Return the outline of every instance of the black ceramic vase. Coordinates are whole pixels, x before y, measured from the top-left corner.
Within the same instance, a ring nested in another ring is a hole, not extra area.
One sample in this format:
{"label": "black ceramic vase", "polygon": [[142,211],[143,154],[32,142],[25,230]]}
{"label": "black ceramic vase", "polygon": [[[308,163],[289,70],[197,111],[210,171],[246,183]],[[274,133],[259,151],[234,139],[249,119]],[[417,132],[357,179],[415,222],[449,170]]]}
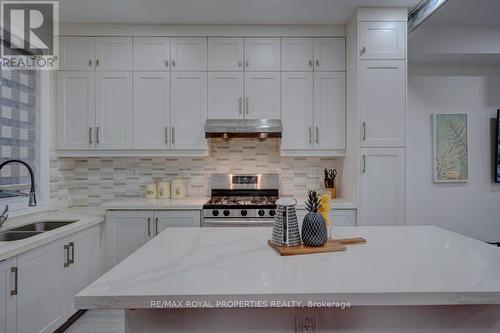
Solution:
{"label": "black ceramic vase", "polygon": [[324,219],[320,213],[309,212],[304,218],[302,226],[302,242],[305,246],[316,247],[323,246],[327,241],[327,228]]}

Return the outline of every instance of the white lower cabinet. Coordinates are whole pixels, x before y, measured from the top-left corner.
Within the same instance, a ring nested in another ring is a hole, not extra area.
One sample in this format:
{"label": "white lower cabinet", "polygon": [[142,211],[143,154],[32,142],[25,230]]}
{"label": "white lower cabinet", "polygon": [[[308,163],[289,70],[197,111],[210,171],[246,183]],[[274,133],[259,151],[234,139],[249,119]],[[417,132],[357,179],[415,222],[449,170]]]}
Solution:
{"label": "white lower cabinet", "polygon": [[[356,226],[356,209],[332,209],[329,214],[331,222],[333,227],[344,226]],[[302,227],[302,223],[304,218],[308,211],[304,209],[299,209],[295,212],[297,212],[297,216],[300,228]]]}
{"label": "white lower cabinet", "polygon": [[16,332],[16,316],[17,298],[16,294],[17,264],[17,258],[11,258],[0,262],[0,333],[7,333]]}
{"label": "white lower cabinet", "polygon": [[361,148],[361,155],[360,194],[359,216],[360,220],[358,225],[367,226],[384,226],[405,225],[405,148]]}
{"label": "white lower cabinet", "polygon": [[168,227],[200,227],[201,223],[201,214],[199,210],[177,210],[159,211],[145,210],[141,211],[126,210],[122,211],[110,211],[106,212],[106,265],[108,269],[117,264],[159,233]]}

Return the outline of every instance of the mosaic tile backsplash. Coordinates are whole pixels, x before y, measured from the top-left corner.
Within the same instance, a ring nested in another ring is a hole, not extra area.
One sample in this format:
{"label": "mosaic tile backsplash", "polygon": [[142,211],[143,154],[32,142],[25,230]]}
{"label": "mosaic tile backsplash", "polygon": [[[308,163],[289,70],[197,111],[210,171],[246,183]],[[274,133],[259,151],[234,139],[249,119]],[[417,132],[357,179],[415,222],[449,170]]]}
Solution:
{"label": "mosaic tile backsplash", "polygon": [[62,205],[69,196],[74,206],[98,206],[103,203],[123,198],[143,196],[145,184],[154,180],[182,178],[187,181],[188,196],[208,196],[210,191],[209,186],[209,175],[216,173],[276,173],[280,175],[282,195],[292,195],[304,197],[307,188],[321,188],[323,178],[323,168],[337,168],[339,175],[337,179],[341,180],[342,164],[339,158],[331,157],[280,157],[280,139],[271,139],[262,142],[251,139],[237,139],[226,141],[219,139],[210,139],[209,157],[166,157],[72,158],[51,158],[51,202]]}

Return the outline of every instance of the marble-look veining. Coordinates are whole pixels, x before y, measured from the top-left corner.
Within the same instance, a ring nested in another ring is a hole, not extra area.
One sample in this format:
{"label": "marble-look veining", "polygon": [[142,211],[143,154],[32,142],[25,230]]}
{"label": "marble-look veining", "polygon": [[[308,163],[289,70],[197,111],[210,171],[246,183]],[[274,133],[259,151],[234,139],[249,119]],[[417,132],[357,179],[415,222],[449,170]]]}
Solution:
{"label": "marble-look veining", "polygon": [[335,227],[333,233],[336,238],[360,236],[367,239],[367,244],[351,246],[344,252],[288,257],[280,257],[265,243],[271,236],[271,228],[175,228],[167,229],[80,292],[75,298],[76,308],[149,308],[152,300],[184,301],[193,299],[214,302],[222,300],[272,300],[277,298],[292,300],[339,300],[348,301],[355,305],[428,305],[451,304],[500,304],[500,248],[433,226],[401,226],[397,227]]}
{"label": "marble-look veining", "polygon": [[6,242],[0,242],[0,261],[35,248],[92,226],[103,222],[104,210],[93,208],[68,208],[50,212],[43,212],[26,216],[18,217],[9,219],[2,227],[0,231],[3,231],[34,222],[38,221],[51,220],[61,221],[68,220],[79,220],[77,222],[28,238],[22,240]]}

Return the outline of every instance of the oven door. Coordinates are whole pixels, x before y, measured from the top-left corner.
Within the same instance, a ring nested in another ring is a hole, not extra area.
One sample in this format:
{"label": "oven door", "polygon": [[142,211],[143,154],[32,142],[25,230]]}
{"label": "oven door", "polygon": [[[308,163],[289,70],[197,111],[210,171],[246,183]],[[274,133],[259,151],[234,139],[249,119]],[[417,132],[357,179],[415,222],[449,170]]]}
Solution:
{"label": "oven door", "polygon": [[231,218],[224,219],[208,218],[203,219],[203,226],[206,227],[272,227],[273,225],[274,219],[247,219],[241,218],[229,219]]}

